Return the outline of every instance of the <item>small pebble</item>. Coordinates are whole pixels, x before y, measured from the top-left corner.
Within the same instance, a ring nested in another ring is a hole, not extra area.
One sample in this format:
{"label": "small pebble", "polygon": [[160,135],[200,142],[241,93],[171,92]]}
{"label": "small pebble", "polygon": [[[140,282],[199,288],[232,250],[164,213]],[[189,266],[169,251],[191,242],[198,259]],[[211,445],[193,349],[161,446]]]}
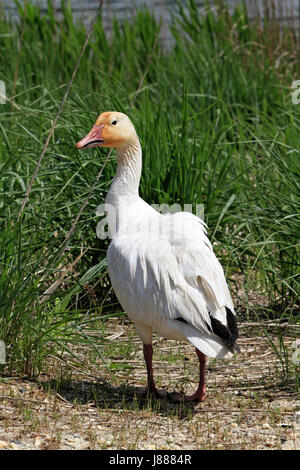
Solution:
{"label": "small pebble", "polygon": [[270,429],[271,427],[269,423],[265,423],[262,425],[262,429]]}

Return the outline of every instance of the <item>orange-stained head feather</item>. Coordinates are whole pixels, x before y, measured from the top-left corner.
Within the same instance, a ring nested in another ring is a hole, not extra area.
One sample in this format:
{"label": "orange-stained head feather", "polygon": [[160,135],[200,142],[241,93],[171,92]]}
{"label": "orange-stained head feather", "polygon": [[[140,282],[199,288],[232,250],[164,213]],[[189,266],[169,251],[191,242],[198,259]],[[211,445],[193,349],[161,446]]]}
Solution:
{"label": "orange-stained head feather", "polygon": [[76,144],[77,148],[84,148],[100,146],[103,147],[111,147],[120,148],[125,147],[138,139],[134,127],[129,118],[124,114],[119,112],[110,111],[100,114],[98,117],[95,124],[89,133],[81,141]]}

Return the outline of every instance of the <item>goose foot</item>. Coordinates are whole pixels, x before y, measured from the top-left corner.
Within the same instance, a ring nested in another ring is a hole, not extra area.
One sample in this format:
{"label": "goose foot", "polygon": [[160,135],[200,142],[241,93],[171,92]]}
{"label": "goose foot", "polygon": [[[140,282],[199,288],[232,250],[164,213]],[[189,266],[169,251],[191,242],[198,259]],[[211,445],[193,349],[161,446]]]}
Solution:
{"label": "goose foot", "polygon": [[168,393],[168,398],[171,402],[175,403],[192,402],[199,403],[204,401],[206,397],[206,394],[204,390],[200,391],[201,390],[197,390],[193,395],[185,395],[182,393],[174,392]]}
{"label": "goose foot", "polygon": [[156,398],[167,398],[168,396],[168,392],[164,390],[160,390],[156,389],[154,390],[148,389],[148,393],[152,395]]}
{"label": "goose foot", "polygon": [[146,397],[150,395],[156,398],[158,398],[163,399],[168,397],[168,392],[164,390],[153,389],[148,387],[142,387],[135,390],[135,395],[137,395],[139,397]]}
{"label": "goose foot", "polygon": [[205,370],[206,356],[196,348],[196,353],[198,357],[199,363],[199,382],[198,387],[196,391],[193,395],[187,396],[183,394],[175,392],[169,393],[163,390],[161,391],[156,388],[154,379],[153,374],[152,361],[153,353],[153,349],[152,344],[143,344],[143,349],[147,370],[148,382],[148,386],[145,392],[151,394],[157,398],[168,398],[171,402],[175,403],[186,402],[194,402],[198,403],[204,401],[206,396],[205,381]]}

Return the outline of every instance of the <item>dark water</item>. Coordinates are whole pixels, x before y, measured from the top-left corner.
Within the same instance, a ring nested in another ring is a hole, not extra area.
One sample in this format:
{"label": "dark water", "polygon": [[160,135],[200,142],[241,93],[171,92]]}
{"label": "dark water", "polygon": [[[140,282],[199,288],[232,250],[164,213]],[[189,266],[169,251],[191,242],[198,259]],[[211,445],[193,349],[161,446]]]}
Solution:
{"label": "dark water", "polygon": [[[168,25],[172,14],[176,9],[176,2],[173,0],[105,0],[102,9],[103,22],[108,32],[111,28],[112,20],[114,16],[120,19],[127,19],[131,17],[134,10],[140,6],[145,5],[152,10],[157,18],[162,20],[162,30],[161,34],[164,39],[168,40],[170,36],[168,29]],[[269,4],[273,3],[275,7],[276,16],[281,19],[282,24],[289,25],[292,18],[297,19],[299,25],[300,0],[268,0]],[[94,0],[66,0],[71,6],[75,19],[82,19],[86,25],[89,25],[100,1]],[[259,13],[262,17],[266,0],[227,0],[227,4],[232,12],[236,5],[243,3],[247,5],[249,14],[254,17]],[[4,10],[7,16],[15,20],[18,20],[18,12],[15,4],[13,0],[0,0],[0,4]],[[34,0],[30,2],[41,7],[41,12],[46,11],[47,7],[47,0]],[[60,16],[60,10],[61,0],[50,0],[54,6],[58,17]],[[196,0],[199,8],[203,8],[205,2],[202,0]],[[213,0],[210,0],[212,7],[217,3]],[[182,4],[186,5],[186,0],[182,0]]]}

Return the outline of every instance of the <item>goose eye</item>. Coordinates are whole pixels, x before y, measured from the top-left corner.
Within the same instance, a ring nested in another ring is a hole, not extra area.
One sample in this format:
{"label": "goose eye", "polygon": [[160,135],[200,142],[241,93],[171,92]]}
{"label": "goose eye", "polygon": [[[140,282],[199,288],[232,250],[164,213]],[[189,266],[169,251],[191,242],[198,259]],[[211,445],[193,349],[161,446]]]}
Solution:
{"label": "goose eye", "polygon": [[117,120],[113,120],[111,124],[114,125],[118,124],[117,123]]}

